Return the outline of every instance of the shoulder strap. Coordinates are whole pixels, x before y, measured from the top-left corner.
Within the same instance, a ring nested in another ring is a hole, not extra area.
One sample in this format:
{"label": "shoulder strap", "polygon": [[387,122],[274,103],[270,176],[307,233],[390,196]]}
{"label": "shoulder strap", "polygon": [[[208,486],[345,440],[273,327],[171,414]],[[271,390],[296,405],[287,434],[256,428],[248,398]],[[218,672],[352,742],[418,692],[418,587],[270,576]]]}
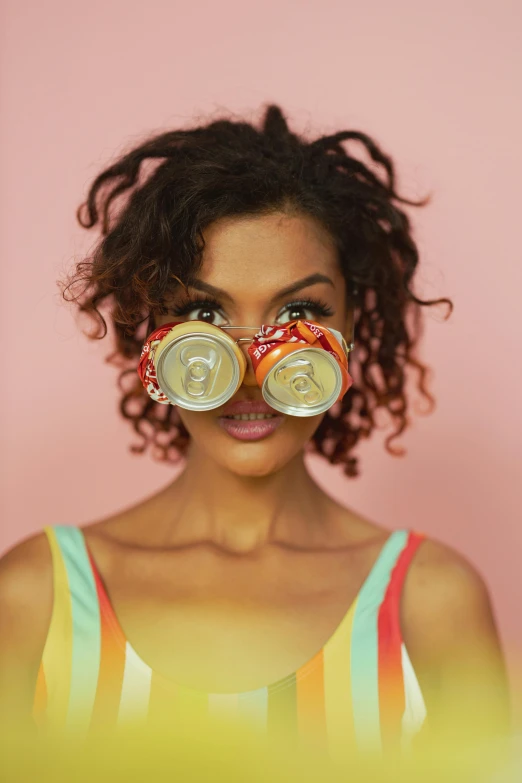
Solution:
{"label": "shoulder strap", "polygon": [[52,552],[54,597],[51,621],[42,659],[43,674],[47,696],[47,717],[56,725],[71,724],[79,706],[86,708],[95,695],[100,655],[100,615],[96,587],[83,535],[80,529],[72,526],[53,526],[44,528]]}
{"label": "shoulder strap", "polygon": [[419,546],[425,538],[424,534],[413,531],[405,531],[406,535],[403,544],[394,561],[379,611],[379,621],[383,623],[384,617],[388,617],[389,632],[393,632],[402,640],[402,636],[400,624],[400,601],[404,582],[413,558]]}
{"label": "shoulder strap", "polygon": [[393,572],[401,554],[407,545],[410,534],[408,530],[396,530],[390,534],[377,559],[369,575],[360,592],[358,602],[363,607],[369,607],[369,605],[378,605],[382,602],[391,578]]}
{"label": "shoulder strap", "polygon": [[378,650],[379,690],[381,737],[384,745],[392,745],[400,735],[404,727],[404,718],[408,702],[414,697],[418,699],[419,687],[403,641],[400,612],[401,597],[405,579],[414,555],[425,536],[411,530],[394,565],[378,614]]}
{"label": "shoulder strap", "polygon": [[404,710],[404,681],[402,667],[402,639],[399,608],[400,594],[406,573],[413,556],[424,535],[405,529],[395,531],[390,535],[358,597],[353,623],[351,653],[352,690],[356,733],[361,744],[370,748],[381,748],[385,726],[400,724]]}
{"label": "shoulder strap", "polygon": [[403,529],[391,533],[360,592],[358,599],[359,609],[367,612],[371,606],[381,613],[383,608],[388,611],[392,609],[397,615],[403,584],[414,555],[419,545],[425,538],[424,534],[414,531]]}

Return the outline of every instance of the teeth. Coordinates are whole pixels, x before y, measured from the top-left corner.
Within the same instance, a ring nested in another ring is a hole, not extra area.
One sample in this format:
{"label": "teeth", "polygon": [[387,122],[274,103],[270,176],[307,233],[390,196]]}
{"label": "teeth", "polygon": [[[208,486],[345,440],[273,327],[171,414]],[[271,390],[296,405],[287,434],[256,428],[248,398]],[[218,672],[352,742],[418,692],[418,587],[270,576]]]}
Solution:
{"label": "teeth", "polygon": [[250,421],[268,419],[274,417],[274,414],[251,413],[253,414],[241,414],[225,417],[235,420]]}

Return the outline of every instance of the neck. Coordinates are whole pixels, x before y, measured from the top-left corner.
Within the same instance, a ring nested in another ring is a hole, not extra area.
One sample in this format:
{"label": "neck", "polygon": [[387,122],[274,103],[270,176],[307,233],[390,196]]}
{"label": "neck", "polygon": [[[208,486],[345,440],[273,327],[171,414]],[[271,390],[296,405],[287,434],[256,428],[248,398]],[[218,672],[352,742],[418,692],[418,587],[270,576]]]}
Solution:
{"label": "neck", "polygon": [[164,497],[167,503],[167,511],[163,505],[160,534],[164,543],[188,544],[209,543],[229,552],[245,554],[257,551],[269,544],[278,543],[290,546],[310,546],[323,540],[328,514],[334,503],[315,482],[307,471],[302,452],[280,470],[265,476],[243,476],[231,472],[194,448],[190,453],[184,472],[165,490]]}

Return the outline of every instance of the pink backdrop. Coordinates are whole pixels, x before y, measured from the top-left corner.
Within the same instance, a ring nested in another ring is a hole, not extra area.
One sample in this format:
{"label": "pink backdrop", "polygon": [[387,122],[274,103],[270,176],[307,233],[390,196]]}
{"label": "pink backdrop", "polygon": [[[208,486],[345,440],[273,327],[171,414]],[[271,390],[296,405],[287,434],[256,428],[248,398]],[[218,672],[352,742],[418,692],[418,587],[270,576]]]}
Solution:
{"label": "pink backdrop", "polygon": [[431,385],[439,404],[434,415],[418,419],[402,441],[408,452],[406,458],[392,458],[383,450],[384,430],[360,449],[363,476],[351,482],[327,467],[314,463],[313,469],[337,497],[389,527],[411,526],[466,551],[488,579],[505,643],[520,645],[522,433],[520,394],[520,306],[522,291],[520,236],[522,110],[519,93],[522,59],[519,45],[522,5],[510,0],[423,3],[413,0],[364,4],[328,0],[201,3],[151,0],[146,3],[3,0],[1,34],[1,187],[2,329],[4,350],[1,550],[49,523],[86,523],[133,503],[170,481],[173,469],[127,453],[133,434],[117,413],[116,371],[103,363],[109,344],[90,344],[76,326],[54,283],[64,270],[95,238],[75,226],[74,212],[92,178],[117,150],[145,134],[226,109],[255,118],[263,101],[279,101],[299,130],[329,131],[354,127],[372,134],[397,161],[401,191],[412,199],[434,190],[433,205],[411,212],[422,257],[418,291],[426,297],[450,296],[456,309],[450,322],[443,322],[445,308],[429,310],[422,355],[434,368]]}

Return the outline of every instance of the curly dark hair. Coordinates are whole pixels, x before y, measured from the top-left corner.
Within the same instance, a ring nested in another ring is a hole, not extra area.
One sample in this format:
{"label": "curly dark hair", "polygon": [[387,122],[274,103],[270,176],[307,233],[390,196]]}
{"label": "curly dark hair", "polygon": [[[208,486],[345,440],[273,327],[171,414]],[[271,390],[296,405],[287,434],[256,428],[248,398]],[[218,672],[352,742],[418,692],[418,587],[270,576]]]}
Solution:
{"label": "curly dark hair", "polygon": [[[407,216],[396,203],[422,207],[431,200],[410,201],[396,194],[394,164],[370,136],[358,131],[343,131],[310,141],[290,131],[282,109],[276,105],[267,105],[259,129],[246,122],[221,117],[203,125],[154,135],[124,154],[96,177],[76,215],[83,228],[99,227],[100,236],[91,255],[77,263],[64,282],[58,281],[64,299],[92,318],[98,328],[87,337],[100,340],[107,335],[107,323],[98,306],[108,301],[116,348],[105,360],[121,368],[118,383],[122,393],[119,409],[142,440],[129,449],[142,454],[151,443],[154,459],[176,463],[185,453],[190,439],[174,405],[159,405],[148,396],[135,371],[144,340],[155,327],[154,312],[166,312],[166,304],[179,285],[188,285],[200,266],[204,246],[203,229],[220,218],[283,211],[313,216],[324,225],[336,243],[339,261],[355,311],[355,348],[351,355],[350,373],[355,380],[342,402],[326,413],[309,446],[333,464],[343,464],[347,476],[358,476],[358,459],[351,453],[361,438],[368,438],[376,426],[375,413],[378,408],[386,408],[397,427],[384,443],[389,453],[400,456],[406,452],[390,445],[410,424],[405,388],[407,365],[418,372],[417,386],[434,411],[435,400],[425,387],[428,368],[413,355],[423,328],[420,305],[449,304],[449,315],[454,308],[450,299],[423,301],[410,288],[419,257]],[[372,159],[371,168],[348,154],[342,143],[351,139],[362,143]]]}

